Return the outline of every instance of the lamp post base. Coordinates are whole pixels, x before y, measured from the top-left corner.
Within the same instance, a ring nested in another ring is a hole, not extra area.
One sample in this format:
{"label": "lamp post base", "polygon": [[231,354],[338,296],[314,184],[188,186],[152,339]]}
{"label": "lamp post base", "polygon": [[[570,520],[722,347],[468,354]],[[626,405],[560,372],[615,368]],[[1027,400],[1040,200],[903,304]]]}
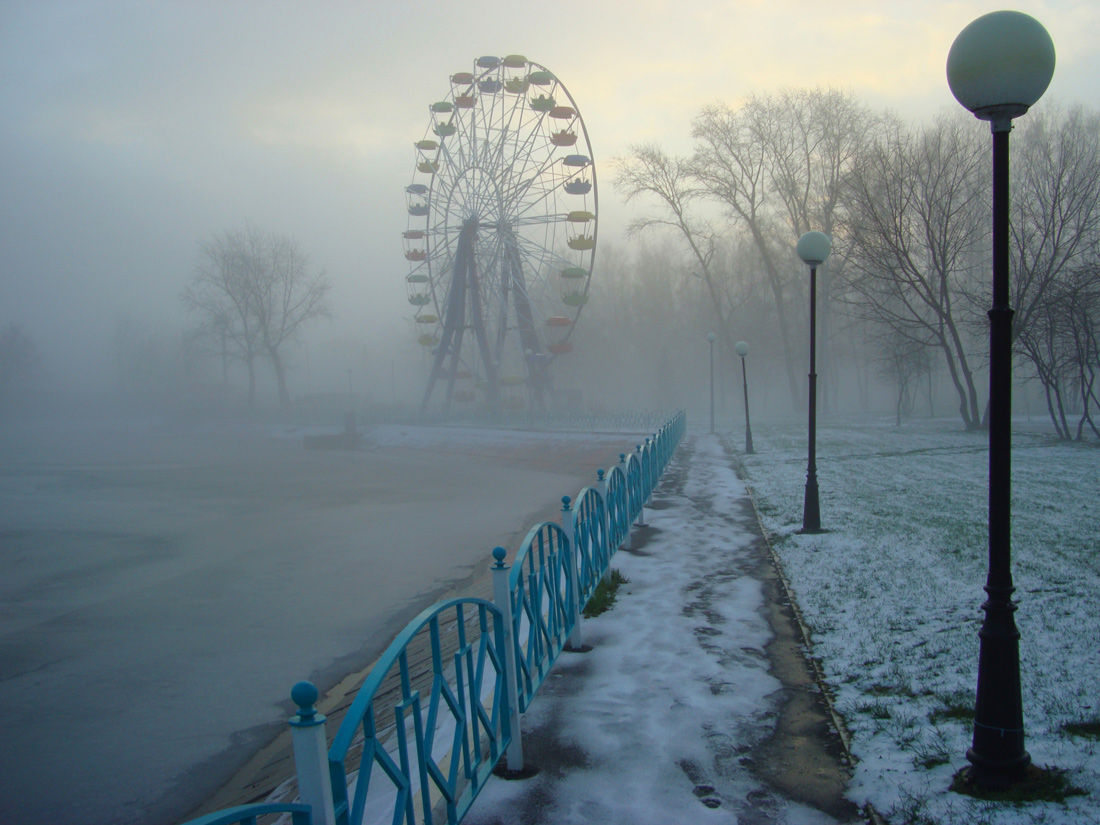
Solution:
{"label": "lamp post base", "polygon": [[982,788],[993,790],[1001,790],[1014,786],[1023,780],[1031,763],[1031,756],[1025,751],[1013,758],[1001,760],[982,757],[971,748],[967,752],[966,757],[972,764],[961,772],[961,779],[968,784]]}
{"label": "lamp post base", "polygon": [[804,509],[802,533],[819,533],[823,532],[821,528],[818,489],[816,477],[809,477],[806,484],[804,499]]}

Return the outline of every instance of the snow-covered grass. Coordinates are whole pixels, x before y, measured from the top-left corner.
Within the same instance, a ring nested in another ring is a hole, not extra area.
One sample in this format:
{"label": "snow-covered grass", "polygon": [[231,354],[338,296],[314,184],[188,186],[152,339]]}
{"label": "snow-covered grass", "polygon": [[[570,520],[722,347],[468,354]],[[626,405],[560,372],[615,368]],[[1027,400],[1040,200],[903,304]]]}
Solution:
{"label": "snow-covered grass", "polygon": [[[1071,782],[1088,793],[1059,803],[984,803],[947,791],[954,773],[965,765],[972,729],[980,621],[987,565],[988,435],[964,432],[956,419],[908,423],[899,428],[884,420],[818,424],[817,459],[823,535],[800,535],[807,450],[806,424],[757,424],[753,431],[756,454],[743,457],[744,474],[812,636],[813,646],[850,733],[857,764],[851,794],[857,802],[869,801],[893,823],[1097,823],[1100,819],[1100,740],[1068,732],[1065,726],[1100,721],[1100,450],[1095,443],[1061,443],[1021,421],[1013,439],[1012,559],[1018,609],[1026,746],[1035,764],[1065,769]],[[744,441],[736,431],[727,440],[738,452]]]}

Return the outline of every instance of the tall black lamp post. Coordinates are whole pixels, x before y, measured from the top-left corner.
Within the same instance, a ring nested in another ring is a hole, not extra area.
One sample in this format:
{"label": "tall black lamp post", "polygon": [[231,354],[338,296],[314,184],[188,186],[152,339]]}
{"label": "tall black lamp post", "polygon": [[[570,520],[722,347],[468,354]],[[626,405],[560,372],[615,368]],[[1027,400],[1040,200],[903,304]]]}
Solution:
{"label": "tall black lamp post", "polygon": [[735,346],[735,351],[742,359],[744,400],[745,412],[746,431],[745,454],[754,454],[749,413],[748,393],[747,384],[747,373],[745,363],[745,358],[749,351],[749,345],[744,341],[740,341]]}
{"label": "tall black lamp post", "polygon": [[989,564],[980,640],[973,743],[967,753],[970,781],[982,787],[1004,788],[1022,779],[1031,759],[1024,746],[1019,654],[1019,633],[1013,617],[1010,535],[1010,450],[1012,319],[1009,279],[1009,135],[1013,119],[1022,115],[1044,94],[1054,72],[1055,48],[1044,27],[1028,15],[1013,11],[999,11],[979,17],[960,32],[950,50],[947,62],[948,83],[956,99],[979,119],[990,121],[993,146],[992,219],[993,247],[993,296],[990,317],[989,474]]}
{"label": "tall black lamp post", "polygon": [[712,435],[715,431],[715,416],[714,393],[714,344],[717,338],[714,332],[711,332],[706,335],[710,346],[710,432]]}
{"label": "tall black lamp post", "polygon": [[797,254],[810,268],[810,305],[809,324],[810,358],[808,414],[809,424],[807,477],[804,496],[803,533],[821,533],[818,485],[816,471],[816,270],[828,257],[831,251],[831,239],[822,232],[812,231],[802,235],[797,244]]}

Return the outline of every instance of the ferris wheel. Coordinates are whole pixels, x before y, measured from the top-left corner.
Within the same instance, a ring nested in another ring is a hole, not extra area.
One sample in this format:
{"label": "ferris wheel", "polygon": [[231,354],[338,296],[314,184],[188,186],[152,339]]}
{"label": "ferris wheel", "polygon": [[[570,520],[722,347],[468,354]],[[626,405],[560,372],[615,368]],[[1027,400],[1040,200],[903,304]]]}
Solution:
{"label": "ferris wheel", "polygon": [[518,54],[502,58],[487,56],[476,59],[471,70],[451,74],[448,96],[430,105],[429,123],[423,138],[417,142],[413,182],[405,189],[409,228],[402,234],[410,271],[406,277],[409,303],[415,306],[418,341],[431,352],[431,370],[420,410],[426,412],[438,383],[443,385],[443,414],[449,413],[452,402],[469,403],[481,400],[492,411],[543,405],[550,388],[550,365],[555,358],[571,351],[574,327],[588,298],[597,234],[597,186],[588,135],[573,97],[552,72]]}

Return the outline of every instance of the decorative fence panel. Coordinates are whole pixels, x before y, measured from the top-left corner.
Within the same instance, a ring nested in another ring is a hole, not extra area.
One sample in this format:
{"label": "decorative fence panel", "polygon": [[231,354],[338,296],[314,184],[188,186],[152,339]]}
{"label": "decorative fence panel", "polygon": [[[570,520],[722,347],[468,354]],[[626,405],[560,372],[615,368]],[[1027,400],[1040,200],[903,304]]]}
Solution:
{"label": "decorative fence panel", "polygon": [[626,476],[621,466],[615,466],[605,475],[606,491],[606,507],[609,523],[609,545],[613,548],[617,548],[622,545],[629,535],[632,518],[629,511],[628,489]]}
{"label": "decorative fence panel", "polygon": [[509,568],[503,547],[493,550],[494,602],[471,598],[453,599],[427,608],[394,639],[361,686],[330,747],[326,748],[323,717],[312,708],[318,694],[312,683],[300,682],[291,692],[300,712],[290,720],[301,804],[265,803],[224,810],[192,821],[186,825],[256,825],[258,818],[281,813],[293,825],[458,824],[505,753],[508,770],[522,770],[520,713],[526,712],[561,651],[580,647],[580,615],[620,546],[629,546],[631,523],[643,523],[644,507],[684,433],[687,419],[681,411],[608,472],[598,471],[599,486],[582,488],[575,500],[563,496],[562,525],[546,521],[531,528]]}
{"label": "decorative fence panel", "polygon": [[645,498],[643,494],[644,484],[643,471],[640,459],[633,454],[628,456],[620,454],[620,465],[626,478],[627,496],[627,511],[630,523],[637,521],[642,514]]}
{"label": "decorative fence panel", "polygon": [[525,712],[557,656],[565,646],[574,623],[570,607],[574,602],[571,578],[566,567],[569,562],[566,535],[561,526],[552,522],[544,522],[530,529],[517,555],[509,577],[509,588],[516,653],[518,702],[521,712]]}
{"label": "decorative fence panel", "polygon": [[606,507],[603,495],[596,488],[586,487],[578,495],[573,514],[574,533],[573,537],[574,549],[573,554],[576,562],[579,599],[578,605],[581,609],[591,598],[600,580],[609,568],[611,556],[606,529]]}
{"label": "decorative fence panel", "polygon": [[[504,687],[505,616],[492,602],[476,599],[455,599],[432,606],[415,619],[394,640],[365,681],[335,737],[328,754],[335,818],[338,825],[357,825],[385,821],[414,823],[459,822],[510,741],[508,694]],[[427,659],[415,660],[416,640],[427,644]],[[358,772],[348,787],[348,761],[358,761]],[[443,651],[454,649],[450,662]]]}

